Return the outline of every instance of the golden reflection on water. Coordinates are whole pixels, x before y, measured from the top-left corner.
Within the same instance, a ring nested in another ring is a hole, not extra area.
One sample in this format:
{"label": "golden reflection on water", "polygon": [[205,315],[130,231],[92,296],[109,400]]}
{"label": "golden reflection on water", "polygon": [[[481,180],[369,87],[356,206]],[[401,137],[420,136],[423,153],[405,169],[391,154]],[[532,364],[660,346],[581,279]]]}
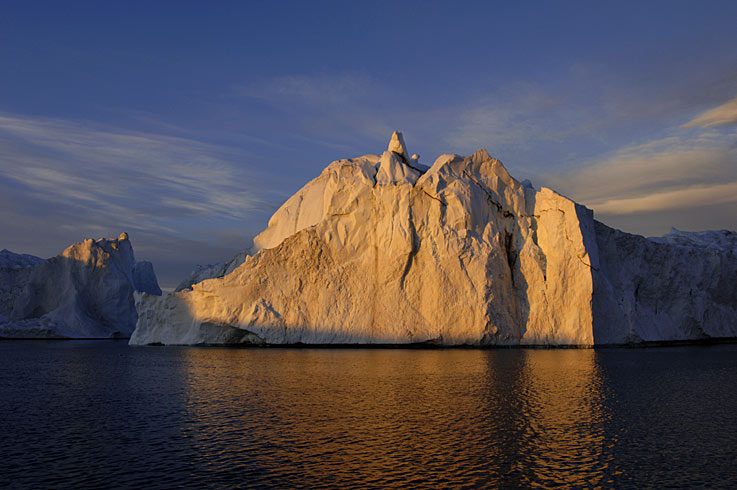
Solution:
{"label": "golden reflection on water", "polygon": [[602,480],[612,442],[606,440],[604,429],[608,416],[595,350],[516,350],[246,349],[187,349],[184,373],[188,415],[193,420],[187,436],[195,440],[202,459],[196,465],[229,465],[248,482],[280,481],[285,486],[314,484],[395,487],[410,485],[447,486],[557,486],[580,485],[607,486],[612,483]]}
{"label": "golden reflection on water", "polygon": [[523,351],[525,360],[521,380],[523,408],[526,423],[523,438],[527,461],[531,466],[545,469],[530,476],[530,486],[573,485],[598,486],[611,486],[614,482],[601,480],[610,456],[607,452],[613,445],[605,440],[604,428],[609,416],[605,406],[602,381],[594,350],[555,350]]}

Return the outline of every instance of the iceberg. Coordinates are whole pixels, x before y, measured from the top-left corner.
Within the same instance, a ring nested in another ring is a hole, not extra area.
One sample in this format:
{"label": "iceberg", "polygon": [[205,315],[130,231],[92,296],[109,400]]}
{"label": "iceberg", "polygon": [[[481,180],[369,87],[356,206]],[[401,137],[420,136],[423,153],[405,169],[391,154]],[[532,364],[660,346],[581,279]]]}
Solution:
{"label": "iceberg", "polygon": [[133,295],[134,291],[145,292],[150,295],[162,295],[152,265],[147,261],[136,262],[128,235],[124,232],[116,239],[88,239],[70,246],[57,256],[46,260],[4,251],[0,255],[0,338],[128,338],[136,327],[137,315]]}
{"label": "iceberg", "polygon": [[163,296],[135,293],[138,321],[130,345],[253,344],[333,344],[556,345],[585,346],[671,340],[687,340],[737,336],[737,262],[732,234],[674,232],[656,240],[617,231],[595,220],[591,210],[550,189],[513,179],[501,162],[482,149],[469,156],[441,155],[428,169],[415,154],[410,159],[402,134],[395,131],[386,152],[335,161],[289,199],[272,216],[266,229],[255,238],[252,254],[202,275],[203,281],[188,280],[185,288]]}

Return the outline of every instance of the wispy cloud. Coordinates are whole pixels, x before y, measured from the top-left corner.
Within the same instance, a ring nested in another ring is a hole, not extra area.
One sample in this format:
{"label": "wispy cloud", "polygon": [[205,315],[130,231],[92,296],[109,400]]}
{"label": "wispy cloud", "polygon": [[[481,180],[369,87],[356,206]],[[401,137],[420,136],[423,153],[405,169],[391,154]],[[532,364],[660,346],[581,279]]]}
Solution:
{"label": "wispy cloud", "polygon": [[656,192],[651,194],[632,198],[612,199],[590,203],[599,213],[615,215],[672,210],[702,206],[716,205],[737,202],[737,180],[723,184],[698,185],[681,188],[671,191]]}
{"label": "wispy cloud", "polygon": [[734,98],[714,108],[704,112],[696,117],[682,126],[685,128],[698,127],[703,127],[705,128],[717,126],[737,123],[737,97]]}
{"label": "wispy cloud", "polygon": [[202,217],[216,215],[232,218],[241,218],[265,205],[267,197],[256,185],[244,188],[244,182],[249,182],[249,170],[245,165],[246,155],[241,152],[193,140],[154,134],[145,134],[92,126],[64,120],[24,118],[0,114],[0,177],[20,184],[30,193],[51,202],[67,205],[76,204],[94,207],[129,219],[135,223],[139,212],[160,226],[173,216]]}

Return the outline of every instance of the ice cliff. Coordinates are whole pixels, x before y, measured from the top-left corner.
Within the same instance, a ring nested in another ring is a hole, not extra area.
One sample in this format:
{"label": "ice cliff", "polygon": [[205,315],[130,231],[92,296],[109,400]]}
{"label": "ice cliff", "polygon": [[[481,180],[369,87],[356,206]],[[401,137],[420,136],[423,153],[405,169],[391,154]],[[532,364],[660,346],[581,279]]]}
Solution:
{"label": "ice cliff", "polygon": [[5,249],[0,252],[0,325],[8,321],[8,315],[12,309],[15,299],[19,296],[31,273],[32,268],[44,261],[41,258],[26,254],[17,254]]}
{"label": "ice cliff", "polygon": [[135,328],[137,317],[133,295],[134,290],[154,295],[161,294],[151,262],[136,262],[128,235],[124,233],[117,239],[89,239],[71,246],[55,257],[45,260],[30,256],[23,256],[6,251],[0,252],[0,337],[21,338],[96,338],[129,337]]}
{"label": "ice cliff", "polygon": [[734,236],[675,234],[652,240],[614,230],[594,220],[592,211],[547,188],[537,190],[512,178],[501,163],[482,149],[469,156],[441,155],[429,169],[409,154],[400,133],[395,133],[384,153],[333,162],[278,209],[263,232],[254,239],[254,253],[228,274],[190,284],[191,288],[160,297],[137,293],[139,320],[130,344],[306,343],[311,344],[366,343],[429,343],[451,345],[584,345],[737,336],[737,299]]}

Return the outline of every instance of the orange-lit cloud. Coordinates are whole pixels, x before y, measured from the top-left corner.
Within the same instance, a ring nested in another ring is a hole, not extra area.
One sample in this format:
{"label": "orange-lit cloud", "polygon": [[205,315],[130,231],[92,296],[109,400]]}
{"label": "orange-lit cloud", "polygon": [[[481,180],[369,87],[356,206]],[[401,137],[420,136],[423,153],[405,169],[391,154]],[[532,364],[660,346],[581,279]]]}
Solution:
{"label": "orange-lit cloud", "polygon": [[658,192],[643,196],[621,199],[612,199],[590,202],[589,205],[597,211],[606,214],[628,214],[668,210],[674,210],[689,207],[701,206],[706,204],[711,205],[737,202],[737,181],[721,184],[692,186],[672,191]]}
{"label": "orange-lit cloud", "polygon": [[734,98],[714,108],[704,112],[692,120],[682,126],[683,128],[700,127],[712,127],[721,125],[737,123],[737,97]]}
{"label": "orange-lit cloud", "polygon": [[677,134],[667,138],[624,148],[603,159],[594,161],[570,173],[557,175],[550,179],[555,188],[602,214],[617,215],[666,211],[737,202],[737,169],[734,164],[737,159],[737,149],[734,145],[734,138],[717,133],[704,132],[697,135]]}

